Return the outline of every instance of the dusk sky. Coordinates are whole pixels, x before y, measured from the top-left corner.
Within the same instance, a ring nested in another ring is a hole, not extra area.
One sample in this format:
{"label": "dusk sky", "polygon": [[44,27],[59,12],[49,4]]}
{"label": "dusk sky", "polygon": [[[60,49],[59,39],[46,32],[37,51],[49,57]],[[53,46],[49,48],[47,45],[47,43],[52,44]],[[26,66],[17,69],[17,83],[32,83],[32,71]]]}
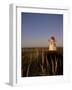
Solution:
{"label": "dusk sky", "polygon": [[46,14],[32,13],[26,13],[22,12],[21,15],[21,37],[22,47],[48,47],[48,40],[51,36],[55,36],[57,42],[57,46],[63,46],[63,15],[59,14]]}

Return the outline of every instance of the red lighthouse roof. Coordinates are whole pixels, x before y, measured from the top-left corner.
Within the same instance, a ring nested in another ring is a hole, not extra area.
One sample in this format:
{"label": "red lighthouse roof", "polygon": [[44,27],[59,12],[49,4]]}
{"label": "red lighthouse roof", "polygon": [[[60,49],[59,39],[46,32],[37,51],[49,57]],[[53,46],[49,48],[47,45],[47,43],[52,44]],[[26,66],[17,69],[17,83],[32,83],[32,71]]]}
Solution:
{"label": "red lighthouse roof", "polygon": [[51,39],[55,41],[55,37],[53,36],[51,36]]}

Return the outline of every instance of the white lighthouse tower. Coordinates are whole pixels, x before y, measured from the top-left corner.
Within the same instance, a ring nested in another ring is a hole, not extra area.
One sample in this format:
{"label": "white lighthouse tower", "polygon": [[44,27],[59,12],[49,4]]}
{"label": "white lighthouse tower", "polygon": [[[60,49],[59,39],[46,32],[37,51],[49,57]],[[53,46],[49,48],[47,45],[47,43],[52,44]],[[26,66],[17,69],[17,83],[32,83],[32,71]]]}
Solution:
{"label": "white lighthouse tower", "polygon": [[49,51],[56,51],[57,50],[55,37],[53,35],[48,41],[48,45]]}

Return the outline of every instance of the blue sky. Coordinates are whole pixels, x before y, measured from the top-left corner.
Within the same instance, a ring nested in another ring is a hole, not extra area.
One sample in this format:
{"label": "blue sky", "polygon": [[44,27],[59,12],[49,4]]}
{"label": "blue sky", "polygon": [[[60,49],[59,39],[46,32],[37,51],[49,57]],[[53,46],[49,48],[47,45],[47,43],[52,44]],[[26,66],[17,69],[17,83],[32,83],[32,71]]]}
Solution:
{"label": "blue sky", "polygon": [[55,36],[57,42],[57,46],[63,46],[63,15],[59,14],[46,14],[32,13],[26,13],[22,12],[21,15],[21,37],[22,47],[48,47],[48,40],[51,36]]}

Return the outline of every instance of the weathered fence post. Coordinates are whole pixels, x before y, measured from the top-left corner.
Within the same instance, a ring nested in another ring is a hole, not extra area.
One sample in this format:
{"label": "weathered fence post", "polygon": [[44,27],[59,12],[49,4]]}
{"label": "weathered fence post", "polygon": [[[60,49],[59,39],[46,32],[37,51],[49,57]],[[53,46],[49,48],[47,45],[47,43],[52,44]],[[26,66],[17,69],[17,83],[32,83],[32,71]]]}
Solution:
{"label": "weathered fence post", "polygon": [[27,73],[26,75],[28,78],[29,70],[32,58],[32,53],[30,56],[29,66],[28,64]]}

